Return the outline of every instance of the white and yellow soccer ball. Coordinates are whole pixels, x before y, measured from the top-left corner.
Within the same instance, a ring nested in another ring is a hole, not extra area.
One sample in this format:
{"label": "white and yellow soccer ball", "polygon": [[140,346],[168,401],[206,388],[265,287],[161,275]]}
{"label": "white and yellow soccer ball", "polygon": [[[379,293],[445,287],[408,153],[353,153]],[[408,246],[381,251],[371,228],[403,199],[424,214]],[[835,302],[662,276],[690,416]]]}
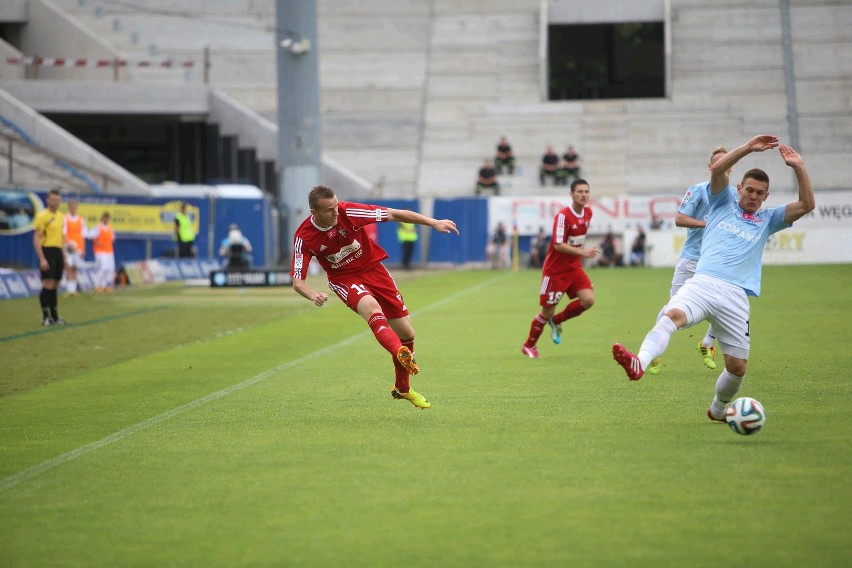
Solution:
{"label": "white and yellow soccer ball", "polygon": [[752,398],[746,397],[735,399],[728,407],[726,413],[726,422],[733,431],[741,435],[751,435],[761,430],[766,421],[766,413],[764,408],[760,402]]}

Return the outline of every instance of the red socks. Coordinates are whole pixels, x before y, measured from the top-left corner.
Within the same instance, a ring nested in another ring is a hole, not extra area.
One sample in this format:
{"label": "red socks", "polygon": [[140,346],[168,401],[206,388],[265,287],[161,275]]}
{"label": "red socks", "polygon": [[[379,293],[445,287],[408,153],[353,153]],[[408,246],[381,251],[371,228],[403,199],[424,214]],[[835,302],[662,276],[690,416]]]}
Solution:
{"label": "red socks", "polygon": [[409,373],[398,360],[397,355],[400,347],[405,346],[414,354],[414,340],[401,341],[397,335],[390,327],[385,316],[381,313],[375,313],[369,318],[368,323],[374,335],[379,343],[391,354],[395,371],[395,386],[399,392],[404,393],[410,391],[409,380]]}
{"label": "red socks", "polygon": [[[398,391],[402,393],[406,393],[410,390],[409,379],[409,373],[397,359],[395,353],[392,358],[393,360],[395,371],[395,386]],[[413,340],[404,341],[400,343],[414,353],[414,340]]]}
{"label": "red socks", "polygon": [[567,306],[563,311],[558,313],[553,316],[553,320],[555,324],[560,324],[567,320],[578,316],[586,310],[582,305],[581,301],[577,299],[567,305]]}
{"label": "red socks", "polygon": [[547,320],[542,317],[541,314],[537,314],[532,322],[529,335],[525,345],[532,348],[537,342],[543,331],[544,326],[547,324]]}
{"label": "red socks", "polygon": [[368,323],[374,335],[379,343],[395,358],[401,345],[401,343],[397,335],[390,327],[385,316],[381,313],[375,313],[369,318]]}

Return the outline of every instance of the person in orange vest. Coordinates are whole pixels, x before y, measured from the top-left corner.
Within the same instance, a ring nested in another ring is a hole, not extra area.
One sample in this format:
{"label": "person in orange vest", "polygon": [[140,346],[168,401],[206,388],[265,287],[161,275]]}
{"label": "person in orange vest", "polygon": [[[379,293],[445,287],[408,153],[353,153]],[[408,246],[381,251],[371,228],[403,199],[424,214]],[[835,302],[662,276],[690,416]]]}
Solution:
{"label": "person in orange vest", "polygon": [[109,223],[110,216],[108,212],[104,212],[99,225],[89,233],[88,237],[93,241],[93,248],[97,267],[95,276],[96,292],[106,291],[111,292],[113,288],[115,273],[115,264],[114,249],[115,233],[112,226]]}
{"label": "person in orange vest", "polygon": [[88,232],[84,216],[77,215],[78,201],[72,198],[69,202],[68,212],[64,217],[63,233],[66,241],[65,251],[66,281],[66,289],[68,294],[72,295],[78,292],[77,270],[84,267],[85,257],[85,237]]}

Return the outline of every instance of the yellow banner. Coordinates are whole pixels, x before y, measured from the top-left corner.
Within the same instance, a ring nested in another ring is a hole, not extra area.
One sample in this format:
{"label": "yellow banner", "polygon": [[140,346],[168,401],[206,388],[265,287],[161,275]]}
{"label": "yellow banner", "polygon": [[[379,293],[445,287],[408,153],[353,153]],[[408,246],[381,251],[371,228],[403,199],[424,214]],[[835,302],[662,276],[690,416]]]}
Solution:
{"label": "yellow banner", "polygon": [[[84,217],[89,228],[93,228],[100,223],[102,215],[107,211],[110,215],[110,222],[116,233],[138,233],[168,235],[175,235],[175,214],[180,211],[181,201],[172,201],[161,205],[111,204],[104,204],[80,202],[78,206],[78,214]],[[186,213],[192,222],[193,231],[198,235],[199,229],[199,209],[187,203]],[[67,213],[67,203],[63,203],[59,209]]]}

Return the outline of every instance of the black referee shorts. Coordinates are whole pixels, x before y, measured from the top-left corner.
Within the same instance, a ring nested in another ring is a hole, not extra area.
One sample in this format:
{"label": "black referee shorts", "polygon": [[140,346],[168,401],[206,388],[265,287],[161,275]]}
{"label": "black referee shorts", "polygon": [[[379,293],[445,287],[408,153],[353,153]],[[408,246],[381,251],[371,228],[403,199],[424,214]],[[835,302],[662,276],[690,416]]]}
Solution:
{"label": "black referee shorts", "polygon": [[64,269],[64,255],[62,249],[58,247],[42,247],[43,254],[48,263],[48,270],[41,270],[41,280],[51,280],[60,281],[62,277]]}

